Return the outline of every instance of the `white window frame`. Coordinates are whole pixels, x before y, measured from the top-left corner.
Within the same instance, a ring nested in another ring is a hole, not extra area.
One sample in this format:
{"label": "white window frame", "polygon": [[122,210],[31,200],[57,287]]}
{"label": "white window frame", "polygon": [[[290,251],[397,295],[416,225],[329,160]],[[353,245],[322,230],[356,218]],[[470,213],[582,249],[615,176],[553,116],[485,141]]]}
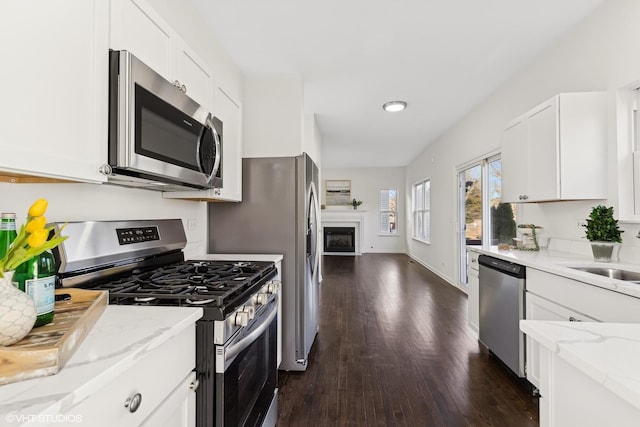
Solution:
{"label": "white window frame", "polygon": [[[398,205],[399,194],[397,188],[389,188],[385,189],[381,189],[379,193],[379,227],[378,236],[399,236],[399,227],[398,218],[399,220],[397,203]],[[391,191],[395,192],[396,204],[395,210],[383,209],[382,202],[383,199],[382,194],[384,192],[391,192]],[[395,222],[396,226],[395,231],[383,231],[381,226],[382,220],[383,215],[388,215],[393,213],[395,217]]]}
{"label": "white window frame", "polygon": [[[426,178],[412,185],[412,216],[413,220],[412,229],[412,239],[425,243],[430,244],[431,232],[430,222],[431,214],[431,185],[430,178]],[[418,195],[417,193],[419,186],[422,194]],[[421,220],[417,220],[420,216]],[[425,217],[428,220],[424,221]]]}

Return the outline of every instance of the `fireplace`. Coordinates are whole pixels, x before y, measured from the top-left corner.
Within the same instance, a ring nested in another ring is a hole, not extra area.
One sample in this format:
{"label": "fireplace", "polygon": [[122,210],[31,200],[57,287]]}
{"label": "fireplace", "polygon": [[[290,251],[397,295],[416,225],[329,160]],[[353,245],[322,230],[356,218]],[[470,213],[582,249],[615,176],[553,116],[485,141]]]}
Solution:
{"label": "fireplace", "polygon": [[356,250],[355,245],[355,227],[324,227],[324,252],[345,253],[355,253]]}

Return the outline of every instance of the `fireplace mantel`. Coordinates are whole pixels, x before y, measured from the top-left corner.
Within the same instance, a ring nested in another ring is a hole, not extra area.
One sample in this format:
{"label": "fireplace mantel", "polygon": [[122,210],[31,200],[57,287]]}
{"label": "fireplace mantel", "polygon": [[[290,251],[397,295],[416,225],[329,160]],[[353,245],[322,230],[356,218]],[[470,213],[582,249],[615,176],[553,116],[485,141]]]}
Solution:
{"label": "fireplace mantel", "polygon": [[321,223],[322,229],[320,235],[324,236],[324,227],[355,227],[355,233],[354,237],[355,243],[355,253],[347,253],[323,252],[324,254],[331,255],[362,255],[362,247],[364,247],[364,228],[365,216],[360,214],[366,211],[360,210],[348,209],[340,210],[322,210],[321,217]]}

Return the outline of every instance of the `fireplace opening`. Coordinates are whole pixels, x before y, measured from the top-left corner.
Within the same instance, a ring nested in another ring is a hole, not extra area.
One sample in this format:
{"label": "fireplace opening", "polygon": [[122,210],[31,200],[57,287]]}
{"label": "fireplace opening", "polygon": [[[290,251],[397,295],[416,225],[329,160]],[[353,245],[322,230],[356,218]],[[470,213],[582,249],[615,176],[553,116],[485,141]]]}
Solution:
{"label": "fireplace opening", "polygon": [[355,227],[324,227],[324,252],[328,252],[355,253]]}

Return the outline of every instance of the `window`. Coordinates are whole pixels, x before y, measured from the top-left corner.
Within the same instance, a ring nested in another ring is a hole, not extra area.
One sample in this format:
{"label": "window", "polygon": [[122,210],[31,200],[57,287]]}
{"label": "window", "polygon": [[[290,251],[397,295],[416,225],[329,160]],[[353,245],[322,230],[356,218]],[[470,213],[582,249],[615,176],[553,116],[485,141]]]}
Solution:
{"label": "window", "polygon": [[383,235],[398,235],[397,218],[397,189],[384,189],[380,191],[380,203],[379,207],[380,213],[380,226],[379,233]]}
{"label": "window", "polygon": [[427,179],[418,183],[413,186],[412,198],[413,204],[413,224],[412,237],[416,239],[428,242],[430,241],[430,180]]}

